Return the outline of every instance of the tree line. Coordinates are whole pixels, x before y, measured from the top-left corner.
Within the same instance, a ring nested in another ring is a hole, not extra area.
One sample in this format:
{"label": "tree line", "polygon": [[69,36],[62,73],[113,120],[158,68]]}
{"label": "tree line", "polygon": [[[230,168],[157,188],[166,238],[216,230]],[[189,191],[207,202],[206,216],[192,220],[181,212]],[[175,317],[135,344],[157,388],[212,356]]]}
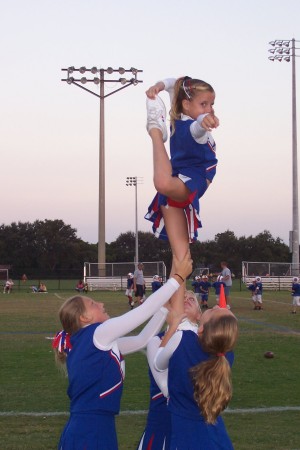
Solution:
{"label": "tree line", "polygon": [[[97,244],[90,244],[77,237],[77,230],[66,224],[61,220],[46,220],[32,222],[19,222],[0,226],[0,265],[7,265],[11,266],[15,277],[26,273],[30,278],[38,273],[55,276],[59,274],[71,277],[73,273],[81,273],[84,262],[97,262]],[[226,260],[234,273],[239,276],[241,272],[241,264],[243,260],[252,261],[291,262],[291,257],[288,246],[279,238],[274,238],[269,231],[265,230],[255,236],[245,236],[237,237],[233,231],[228,230],[224,232],[216,234],[213,240],[198,241],[190,245],[194,267],[209,267],[212,272],[220,272],[220,261]],[[139,232],[139,257],[141,261],[164,261],[169,271],[171,265],[172,255],[168,242],[157,239],[149,232]],[[133,262],[135,253],[135,236],[133,232],[126,232],[119,235],[116,240],[106,245],[106,262]]]}

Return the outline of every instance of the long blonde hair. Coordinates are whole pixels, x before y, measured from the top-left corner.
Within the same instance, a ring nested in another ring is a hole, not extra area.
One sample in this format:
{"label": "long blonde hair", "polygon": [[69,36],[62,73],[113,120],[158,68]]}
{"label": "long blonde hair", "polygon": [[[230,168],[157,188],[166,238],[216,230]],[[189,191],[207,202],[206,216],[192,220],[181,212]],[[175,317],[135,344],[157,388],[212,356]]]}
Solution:
{"label": "long blonde hair", "polygon": [[[80,317],[85,311],[85,305],[82,296],[73,296],[65,301],[60,308],[59,313],[59,318],[62,325],[64,331],[70,336],[75,333],[83,327],[80,321]],[[65,366],[67,355],[66,351],[60,351],[59,348],[54,348],[55,360],[58,366]]]}
{"label": "long blonde hair", "polygon": [[170,113],[170,117],[172,132],[173,135],[175,131],[175,121],[180,119],[182,112],[183,114],[182,104],[183,100],[192,100],[198,92],[210,92],[214,93],[212,86],[204,81],[197,79],[193,79],[187,76],[177,79],[174,88],[174,96],[171,107]]}
{"label": "long blonde hair", "polygon": [[232,315],[224,315],[213,319],[204,324],[203,333],[199,339],[203,350],[212,355],[210,359],[199,364],[191,369],[192,378],[194,387],[194,398],[197,403],[206,422],[210,424],[214,424],[219,414],[226,408],[232,397],[231,368],[225,356],[226,352],[230,351],[234,348],[238,335],[238,328],[237,319]]}

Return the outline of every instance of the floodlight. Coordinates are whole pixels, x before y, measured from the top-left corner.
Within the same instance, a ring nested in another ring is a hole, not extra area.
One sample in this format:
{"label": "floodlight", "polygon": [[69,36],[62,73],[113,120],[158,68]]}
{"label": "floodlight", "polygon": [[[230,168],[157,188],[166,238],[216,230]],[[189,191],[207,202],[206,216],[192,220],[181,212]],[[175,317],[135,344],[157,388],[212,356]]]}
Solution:
{"label": "floodlight", "polygon": [[277,44],[280,48],[283,44],[283,41],[281,40],[277,40],[276,42],[276,46]]}
{"label": "floodlight", "polygon": [[93,81],[97,86],[100,82],[100,79],[97,77],[95,77]]}
{"label": "floodlight", "polygon": [[133,75],[136,75],[137,73],[137,69],[132,67],[131,67],[130,71],[131,71]]}
{"label": "floodlight", "polygon": [[130,81],[135,87],[138,83],[138,80],[137,80],[134,78],[133,77]]}
{"label": "floodlight", "polygon": [[108,74],[112,74],[114,70],[113,69],[112,67],[108,67],[106,70],[106,71]]}
{"label": "floodlight", "polygon": [[274,56],[269,56],[268,59],[273,62],[274,62],[275,58]]}
{"label": "floodlight", "polygon": [[269,45],[275,46],[275,41],[272,41],[268,43],[271,44]]}
{"label": "floodlight", "polygon": [[87,78],[86,77],[82,77],[80,80],[81,83],[83,84],[87,83]]}
{"label": "floodlight", "polygon": [[290,62],[290,56],[286,56],[288,57],[284,57],[284,59],[286,62]]}
{"label": "floodlight", "polygon": [[118,70],[121,75],[125,73],[125,69],[123,67],[119,67],[119,69]]}
{"label": "floodlight", "polygon": [[84,66],[80,68],[79,71],[81,74],[85,73],[86,69],[86,66],[85,68]]}
{"label": "floodlight", "polygon": [[289,47],[290,41],[284,41],[283,44],[284,46]]}
{"label": "floodlight", "polygon": [[68,85],[69,84],[72,84],[74,80],[74,78],[73,77],[69,77],[67,80]]}
{"label": "floodlight", "polygon": [[269,49],[268,51],[273,54],[275,53],[275,49]]}
{"label": "floodlight", "polygon": [[75,68],[76,67],[72,66],[68,68],[68,73],[70,73],[70,74],[74,72]]}
{"label": "floodlight", "polygon": [[281,48],[279,48],[276,50],[278,54],[282,54],[283,53],[283,49]]}
{"label": "floodlight", "polygon": [[122,85],[125,85],[127,82],[126,78],[120,78],[119,81]]}
{"label": "floodlight", "polygon": [[91,73],[96,74],[98,70],[97,71],[97,67],[92,67],[91,69]]}

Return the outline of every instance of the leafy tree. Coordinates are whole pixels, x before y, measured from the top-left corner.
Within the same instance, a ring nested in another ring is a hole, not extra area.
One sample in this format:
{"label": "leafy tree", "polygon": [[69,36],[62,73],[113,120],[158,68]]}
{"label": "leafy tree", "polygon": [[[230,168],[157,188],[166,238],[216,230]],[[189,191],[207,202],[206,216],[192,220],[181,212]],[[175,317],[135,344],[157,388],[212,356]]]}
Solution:
{"label": "leafy tree", "polygon": [[[11,265],[20,271],[25,269],[41,270],[46,273],[51,273],[62,270],[82,269],[84,261],[97,262],[98,257],[97,244],[90,244],[78,238],[76,229],[66,224],[61,220],[38,220],[33,223],[25,222],[14,222],[10,225],[0,225],[0,263]],[[195,268],[200,266],[209,267],[212,272],[220,272],[220,263],[223,259],[228,261],[229,266],[236,275],[240,275],[242,261],[265,261],[290,262],[291,258],[288,246],[279,238],[274,238],[269,231],[265,230],[256,236],[248,236],[236,237],[233,231],[227,230],[225,232],[216,234],[214,239],[202,242],[198,241],[190,246],[191,253]],[[164,261],[169,272],[171,267],[172,255],[169,243],[156,238],[149,232],[139,232],[139,260],[144,261]],[[116,240],[106,245],[106,256],[107,262],[133,262],[135,254],[135,236],[133,232],[120,233]]]}

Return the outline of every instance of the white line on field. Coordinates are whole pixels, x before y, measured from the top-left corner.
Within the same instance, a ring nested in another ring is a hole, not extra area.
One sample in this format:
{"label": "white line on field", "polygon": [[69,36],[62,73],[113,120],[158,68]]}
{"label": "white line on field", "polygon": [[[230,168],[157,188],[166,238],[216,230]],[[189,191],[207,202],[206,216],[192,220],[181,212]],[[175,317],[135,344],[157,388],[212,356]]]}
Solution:
{"label": "white line on field", "polygon": [[[251,408],[242,408],[228,409],[223,412],[229,414],[240,414],[263,413],[275,412],[294,411],[300,411],[300,406],[288,406],[284,407],[273,407]],[[69,412],[34,412],[3,411],[2,413],[0,410],[0,417],[19,416],[42,417],[65,416],[69,415]],[[120,412],[120,415],[145,415],[149,412],[146,410],[125,410]]]}
{"label": "white line on field", "polygon": [[64,300],[66,299],[62,297],[56,293],[53,294],[58,298],[62,300]]}

